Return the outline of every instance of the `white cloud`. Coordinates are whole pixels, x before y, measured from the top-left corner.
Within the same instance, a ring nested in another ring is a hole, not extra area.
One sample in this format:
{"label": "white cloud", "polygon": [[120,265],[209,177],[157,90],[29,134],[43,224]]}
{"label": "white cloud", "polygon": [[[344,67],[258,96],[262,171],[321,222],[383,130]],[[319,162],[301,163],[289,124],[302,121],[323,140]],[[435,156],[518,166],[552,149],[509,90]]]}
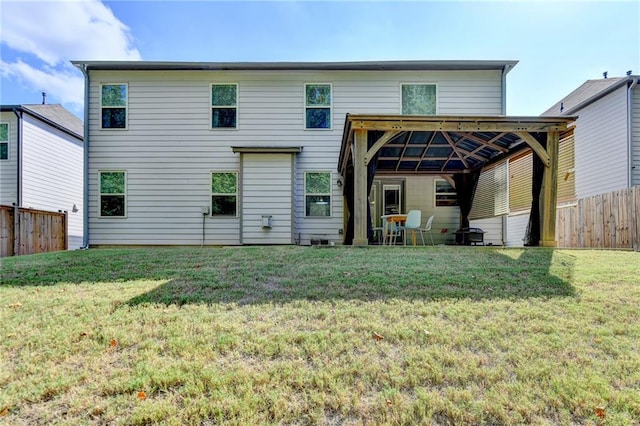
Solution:
{"label": "white cloud", "polygon": [[71,104],[73,110],[77,110],[82,107],[84,99],[84,80],[82,74],[69,65],[56,70],[46,67],[39,69],[20,60],[12,63],[7,63],[0,60],[1,72],[3,77],[16,80],[39,91],[44,91],[58,99],[64,104]]}
{"label": "white cloud", "polygon": [[85,0],[83,1],[18,2],[3,2],[2,41],[13,50],[33,54],[51,66],[73,59],[86,60],[141,60],[139,51],[133,46],[133,40],[129,28],[116,18],[111,10],[98,0]]}
{"label": "white cloud", "polygon": [[2,1],[1,28],[0,40],[3,45],[12,51],[14,58],[26,53],[21,59],[8,60],[5,53],[1,62],[3,76],[35,90],[43,90],[63,104],[72,103],[76,109],[83,103],[83,76],[69,64],[69,60],[141,60],[141,55],[134,45],[134,41],[129,28],[119,20],[107,6],[98,0],[70,1],[58,0],[45,2],[15,1]]}

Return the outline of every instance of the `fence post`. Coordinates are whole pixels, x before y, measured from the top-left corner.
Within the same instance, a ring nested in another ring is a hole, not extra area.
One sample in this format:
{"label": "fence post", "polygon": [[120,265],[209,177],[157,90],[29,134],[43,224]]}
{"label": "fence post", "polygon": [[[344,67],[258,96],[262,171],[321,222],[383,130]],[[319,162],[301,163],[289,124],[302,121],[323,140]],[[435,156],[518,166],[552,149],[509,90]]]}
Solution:
{"label": "fence post", "polygon": [[14,234],[13,245],[13,255],[15,256],[19,255],[20,243],[20,221],[19,206],[14,203],[14,218],[13,223],[14,231],[13,229]]}
{"label": "fence post", "polygon": [[68,250],[68,239],[69,235],[68,230],[68,212],[66,209],[64,212],[64,218],[63,216],[64,223],[63,225],[64,233],[63,237],[64,241],[63,246],[64,244],[64,250]]}

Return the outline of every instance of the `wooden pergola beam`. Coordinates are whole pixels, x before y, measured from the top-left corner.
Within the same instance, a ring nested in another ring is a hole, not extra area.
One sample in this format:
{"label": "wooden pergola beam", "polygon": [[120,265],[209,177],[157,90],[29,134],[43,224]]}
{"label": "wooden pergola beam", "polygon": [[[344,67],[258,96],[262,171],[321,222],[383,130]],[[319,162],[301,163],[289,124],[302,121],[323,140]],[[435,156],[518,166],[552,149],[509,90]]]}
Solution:
{"label": "wooden pergola beam", "polygon": [[545,165],[545,167],[549,167],[551,163],[551,160],[549,155],[545,149],[532,135],[526,132],[514,132],[517,136],[521,138],[526,144],[530,146],[533,151],[535,152]]}
{"label": "wooden pergola beam", "polygon": [[557,199],[557,185],[558,173],[557,171],[559,151],[559,132],[547,132],[547,145],[545,153],[550,159],[550,164],[544,168],[541,192],[540,195],[540,245],[544,247],[554,247],[558,244],[555,239]]}
{"label": "wooden pergola beam", "polygon": [[367,148],[368,130],[358,130],[354,131],[353,152],[354,180],[354,204],[353,208],[354,220],[354,231],[353,246],[364,246],[368,245],[367,225],[367,206],[368,202],[367,185],[367,166],[365,163],[365,159],[367,152]]}
{"label": "wooden pergola beam", "polygon": [[463,155],[461,155],[456,146],[455,142],[453,141],[448,133],[444,132],[445,133],[442,133],[445,139],[452,149],[452,153],[447,160],[443,166],[443,171],[446,166],[446,165],[452,157],[454,153],[455,153],[462,162],[465,167],[466,168],[470,167],[469,166],[466,160]]}
{"label": "wooden pergola beam", "polygon": [[355,120],[351,124],[353,130],[358,129],[363,129],[379,131],[440,131],[463,132],[503,132],[507,133],[524,132],[532,132],[559,131],[566,130],[566,126],[558,125],[547,126],[541,123],[523,123],[501,122],[451,122],[447,121],[431,122],[420,122],[410,121],[410,122],[363,120]]}
{"label": "wooden pergola beam", "polygon": [[471,134],[464,132],[454,132],[460,135],[464,138],[475,142],[480,144],[485,147],[499,151],[503,153],[507,152],[508,150],[507,149],[491,143],[491,142],[475,136]]}
{"label": "wooden pergola beam", "polygon": [[366,152],[364,160],[365,160],[365,165],[368,165],[371,160],[375,155],[387,142],[400,133],[399,131],[397,132],[391,131],[387,131],[378,139],[370,149]]}

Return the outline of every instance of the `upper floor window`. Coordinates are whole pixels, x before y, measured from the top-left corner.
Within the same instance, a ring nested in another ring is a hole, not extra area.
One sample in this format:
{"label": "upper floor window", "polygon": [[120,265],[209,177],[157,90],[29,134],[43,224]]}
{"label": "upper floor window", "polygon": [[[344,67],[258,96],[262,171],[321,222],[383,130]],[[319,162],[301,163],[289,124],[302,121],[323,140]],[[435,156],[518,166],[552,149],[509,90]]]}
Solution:
{"label": "upper floor window", "polygon": [[237,210],[238,187],[237,182],[238,176],[237,172],[213,172],[211,175],[211,194],[212,200],[211,209],[212,215],[219,215],[236,216]]}
{"label": "upper floor window", "polygon": [[127,129],[128,84],[119,83],[117,84],[101,84],[101,125],[102,129]]}
{"label": "upper floor window", "polygon": [[435,115],[437,110],[436,105],[436,86],[432,84],[402,84],[401,88],[402,104],[402,115]]}
{"label": "upper floor window", "polygon": [[434,203],[436,207],[443,206],[457,206],[458,204],[457,193],[454,187],[447,181],[443,179],[435,179],[435,203]]}
{"label": "upper floor window", "polygon": [[310,217],[331,217],[331,172],[305,172],[305,216]]}
{"label": "upper floor window", "polygon": [[9,123],[0,123],[0,160],[6,160],[10,157],[8,155],[9,147]]}
{"label": "upper floor window", "polygon": [[331,129],[331,112],[332,96],[331,94],[332,88],[331,84],[305,84],[305,129]]}
{"label": "upper floor window", "polygon": [[229,128],[233,129],[237,128],[237,98],[238,84],[212,84],[211,93],[211,103],[212,111],[211,120],[213,129],[222,128]]}
{"label": "upper floor window", "polygon": [[100,196],[100,217],[126,217],[126,172],[122,171],[101,171],[99,174]]}

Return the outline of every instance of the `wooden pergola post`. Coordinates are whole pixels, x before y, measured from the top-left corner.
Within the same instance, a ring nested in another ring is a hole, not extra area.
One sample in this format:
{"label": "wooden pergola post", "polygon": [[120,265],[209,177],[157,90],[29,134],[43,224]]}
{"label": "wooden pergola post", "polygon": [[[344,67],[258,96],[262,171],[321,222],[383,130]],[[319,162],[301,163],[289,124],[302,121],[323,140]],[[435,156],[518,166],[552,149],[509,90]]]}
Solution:
{"label": "wooden pergola post", "polygon": [[367,225],[367,205],[368,201],[367,186],[367,167],[365,163],[365,157],[367,153],[367,141],[368,137],[367,130],[358,129],[354,131],[353,154],[354,176],[354,206],[353,210],[354,220],[354,231],[353,246],[364,246],[368,245]]}
{"label": "wooden pergola post", "polygon": [[556,131],[549,131],[547,135],[546,151],[550,160],[550,164],[544,168],[542,185],[540,197],[540,246],[545,247],[556,247],[557,245],[555,234],[556,222],[557,190],[558,167],[559,145],[559,133]]}

